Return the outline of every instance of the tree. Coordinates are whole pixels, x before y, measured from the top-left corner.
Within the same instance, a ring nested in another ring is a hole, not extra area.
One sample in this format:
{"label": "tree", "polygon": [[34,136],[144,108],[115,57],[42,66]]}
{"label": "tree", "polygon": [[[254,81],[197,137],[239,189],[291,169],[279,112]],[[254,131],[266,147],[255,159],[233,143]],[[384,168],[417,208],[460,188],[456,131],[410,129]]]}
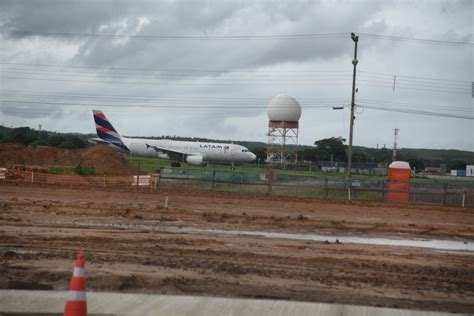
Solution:
{"label": "tree", "polygon": [[38,138],[38,133],[33,130],[32,130],[28,127],[21,127],[12,129],[10,134],[11,142],[16,143],[20,143],[26,145],[37,140]]}
{"label": "tree", "polygon": [[468,165],[468,162],[464,160],[460,160],[456,159],[457,160],[452,160],[452,161],[449,165],[450,169],[454,170],[458,170],[460,169],[464,170],[466,169],[466,165]]}
{"label": "tree", "polygon": [[316,152],[319,160],[345,161],[347,160],[347,146],[344,144],[345,140],[341,137],[336,138],[332,137],[330,138],[322,139],[314,142],[315,147],[316,145]]}
{"label": "tree", "polygon": [[54,147],[69,149],[85,148],[87,145],[85,142],[78,137],[73,135],[51,135],[48,139],[49,144]]}

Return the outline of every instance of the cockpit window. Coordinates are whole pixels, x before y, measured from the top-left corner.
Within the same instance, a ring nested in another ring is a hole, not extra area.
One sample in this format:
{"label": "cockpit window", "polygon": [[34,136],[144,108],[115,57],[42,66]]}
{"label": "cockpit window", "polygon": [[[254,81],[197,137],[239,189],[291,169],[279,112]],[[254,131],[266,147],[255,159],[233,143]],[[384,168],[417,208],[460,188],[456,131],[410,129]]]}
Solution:
{"label": "cockpit window", "polygon": [[247,149],[242,149],[242,152],[249,152],[249,150]]}

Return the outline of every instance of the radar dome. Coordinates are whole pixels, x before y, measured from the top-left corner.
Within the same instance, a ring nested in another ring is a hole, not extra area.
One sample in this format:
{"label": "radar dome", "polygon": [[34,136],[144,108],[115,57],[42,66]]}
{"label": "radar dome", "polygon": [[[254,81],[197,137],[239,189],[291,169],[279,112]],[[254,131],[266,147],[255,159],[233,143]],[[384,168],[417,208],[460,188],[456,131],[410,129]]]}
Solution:
{"label": "radar dome", "polygon": [[297,122],[301,116],[302,110],[300,105],[296,99],[290,96],[286,95],[278,95],[273,97],[269,104],[268,109],[268,116],[270,121],[282,121]]}

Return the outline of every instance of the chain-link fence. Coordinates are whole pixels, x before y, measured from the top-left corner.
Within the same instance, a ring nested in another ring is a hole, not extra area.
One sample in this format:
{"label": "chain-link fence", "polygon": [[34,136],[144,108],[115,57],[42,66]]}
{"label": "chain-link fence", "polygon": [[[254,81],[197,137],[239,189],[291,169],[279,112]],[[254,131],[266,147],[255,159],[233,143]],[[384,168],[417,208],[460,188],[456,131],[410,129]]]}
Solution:
{"label": "chain-link fence", "polygon": [[124,188],[131,187],[143,187],[156,188],[158,181],[158,174],[147,175],[123,176],[82,176],[75,173],[69,173],[53,174],[44,172],[17,170],[6,170],[3,181],[10,182],[31,183],[35,184],[56,185],[68,186],[75,187],[79,186],[86,187],[120,187]]}
{"label": "chain-link fence", "polygon": [[391,200],[390,193],[397,193],[406,194],[406,202],[412,203],[465,206],[474,206],[474,182],[458,184],[410,182],[409,191],[390,190],[390,182],[386,180],[353,180],[349,182],[345,178],[335,177],[308,176],[271,172],[256,173],[200,169],[167,168],[161,168],[158,188],[176,188],[193,189],[207,191],[241,192],[261,194],[334,199],[359,200],[386,201]]}
{"label": "chain-link fence", "polygon": [[404,202],[411,203],[461,206],[466,207],[474,207],[474,182],[463,181],[459,183],[438,183],[415,181],[409,182],[409,190],[396,191],[388,180],[360,180],[354,179],[350,182],[341,177],[299,175],[265,170],[259,173],[203,169],[168,168],[161,168],[159,174],[119,176],[81,176],[75,173],[59,174],[51,174],[43,172],[17,170],[2,172],[5,178],[1,181],[73,186],[101,187],[183,189],[206,191],[247,193],[327,199],[385,201],[391,201],[397,195],[402,197]]}

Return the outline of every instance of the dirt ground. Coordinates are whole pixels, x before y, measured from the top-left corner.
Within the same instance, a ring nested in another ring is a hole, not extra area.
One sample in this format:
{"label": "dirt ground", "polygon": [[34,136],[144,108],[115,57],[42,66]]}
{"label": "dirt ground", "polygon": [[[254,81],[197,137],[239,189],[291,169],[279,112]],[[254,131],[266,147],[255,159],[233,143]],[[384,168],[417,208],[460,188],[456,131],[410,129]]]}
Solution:
{"label": "dirt ground", "polygon": [[[187,227],[336,235],[341,236],[368,236],[439,239],[474,241],[474,208],[403,205],[300,199],[186,191],[130,191],[61,188],[57,186],[45,187],[0,183],[0,285],[5,288],[42,288],[67,289],[76,253],[82,250],[86,256],[88,290],[113,291],[288,299],[306,301],[329,302],[456,312],[474,312],[474,254],[451,253],[420,248],[289,240],[241,235],[231,236],[197,233],[174,233],[144,229],[148,227]],[[163,207],[168,194],[169,208]]]}
{"label": "dirt ground", "polygon": [[21,144],[0,143],[0,167],[8,167],[13,165],[22,166],[41,166],[45,167],[60,166],[75,166],[79,164],[84,167],[93,168],[97,175],[135,175],[137,170],[124,156],[105,145],[97,145],[82,149],[65,149],[46,146],[29,147]]}

